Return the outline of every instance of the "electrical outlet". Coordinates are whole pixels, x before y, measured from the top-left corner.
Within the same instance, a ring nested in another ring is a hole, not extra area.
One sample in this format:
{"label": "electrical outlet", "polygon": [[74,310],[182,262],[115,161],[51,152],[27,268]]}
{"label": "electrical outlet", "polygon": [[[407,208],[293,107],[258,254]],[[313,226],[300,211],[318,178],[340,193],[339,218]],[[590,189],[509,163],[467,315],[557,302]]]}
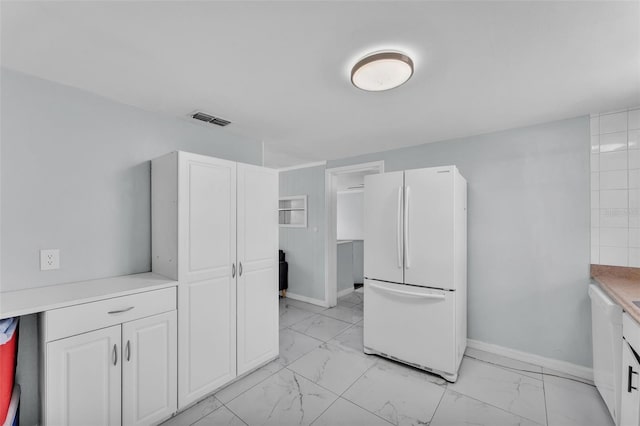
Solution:
{"label": "electrical outlet", "polygon": [[60,268],[60,253],[59,249],[47,249],[45,250],[40,250],[40,265],[41,271],[48,270],[56,270]]}

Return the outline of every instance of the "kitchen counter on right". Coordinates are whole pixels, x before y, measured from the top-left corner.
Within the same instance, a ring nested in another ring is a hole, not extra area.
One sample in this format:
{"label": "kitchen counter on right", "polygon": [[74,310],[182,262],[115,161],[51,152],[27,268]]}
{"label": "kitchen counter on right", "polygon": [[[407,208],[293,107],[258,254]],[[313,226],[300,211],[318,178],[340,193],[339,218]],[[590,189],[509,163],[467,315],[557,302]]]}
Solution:
{"label": "kitchen counter on right", "polygon": [[599,265],[591,265],[591,276],[610,297],[615,301],[636,321],[640,324],[640,308],[632,302],[636,301],[640,302],[640,268],[623,267]]}

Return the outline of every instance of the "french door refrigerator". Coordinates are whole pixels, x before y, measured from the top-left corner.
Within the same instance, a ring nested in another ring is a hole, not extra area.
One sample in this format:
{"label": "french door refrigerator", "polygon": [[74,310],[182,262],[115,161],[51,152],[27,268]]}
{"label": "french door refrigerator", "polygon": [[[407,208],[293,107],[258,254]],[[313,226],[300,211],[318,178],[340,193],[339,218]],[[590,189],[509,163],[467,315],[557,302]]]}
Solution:
{"label": "french door refrigerator", "polygon": [[467,190],[466,181],[455,166],[446,166],[369,175],[365,177],[364,252],[364,353],[381,355],[437,374],[452,382],[456,380],[459,366],[466,347],[467,225]]}

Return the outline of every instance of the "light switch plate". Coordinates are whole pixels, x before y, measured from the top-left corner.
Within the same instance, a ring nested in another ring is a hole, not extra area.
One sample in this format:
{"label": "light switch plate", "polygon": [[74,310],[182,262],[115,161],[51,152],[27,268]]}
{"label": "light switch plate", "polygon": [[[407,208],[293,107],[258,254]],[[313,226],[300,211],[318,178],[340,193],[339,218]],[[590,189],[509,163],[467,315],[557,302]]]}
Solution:
{"label": "light switch plate", "polygon": [[59,249],[45,249],[40,251],[40,265],[41,271],[48,270],[56,270],[60,268],[60,256]]}

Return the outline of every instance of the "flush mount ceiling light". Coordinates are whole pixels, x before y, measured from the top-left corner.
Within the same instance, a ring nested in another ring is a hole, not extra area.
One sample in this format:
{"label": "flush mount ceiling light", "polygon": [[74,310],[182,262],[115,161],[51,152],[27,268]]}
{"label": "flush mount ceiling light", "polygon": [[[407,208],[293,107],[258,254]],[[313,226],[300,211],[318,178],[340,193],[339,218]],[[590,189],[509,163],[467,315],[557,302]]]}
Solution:
{"label": "flush mount ceiling light", "polygon": [[404,53],[387,51],[369,54],[354,65],[351,72],[351,80],[354,86],[367,91],[385,91],[399,86],[406,82],[413,75],[414,65],[412,59]]}

